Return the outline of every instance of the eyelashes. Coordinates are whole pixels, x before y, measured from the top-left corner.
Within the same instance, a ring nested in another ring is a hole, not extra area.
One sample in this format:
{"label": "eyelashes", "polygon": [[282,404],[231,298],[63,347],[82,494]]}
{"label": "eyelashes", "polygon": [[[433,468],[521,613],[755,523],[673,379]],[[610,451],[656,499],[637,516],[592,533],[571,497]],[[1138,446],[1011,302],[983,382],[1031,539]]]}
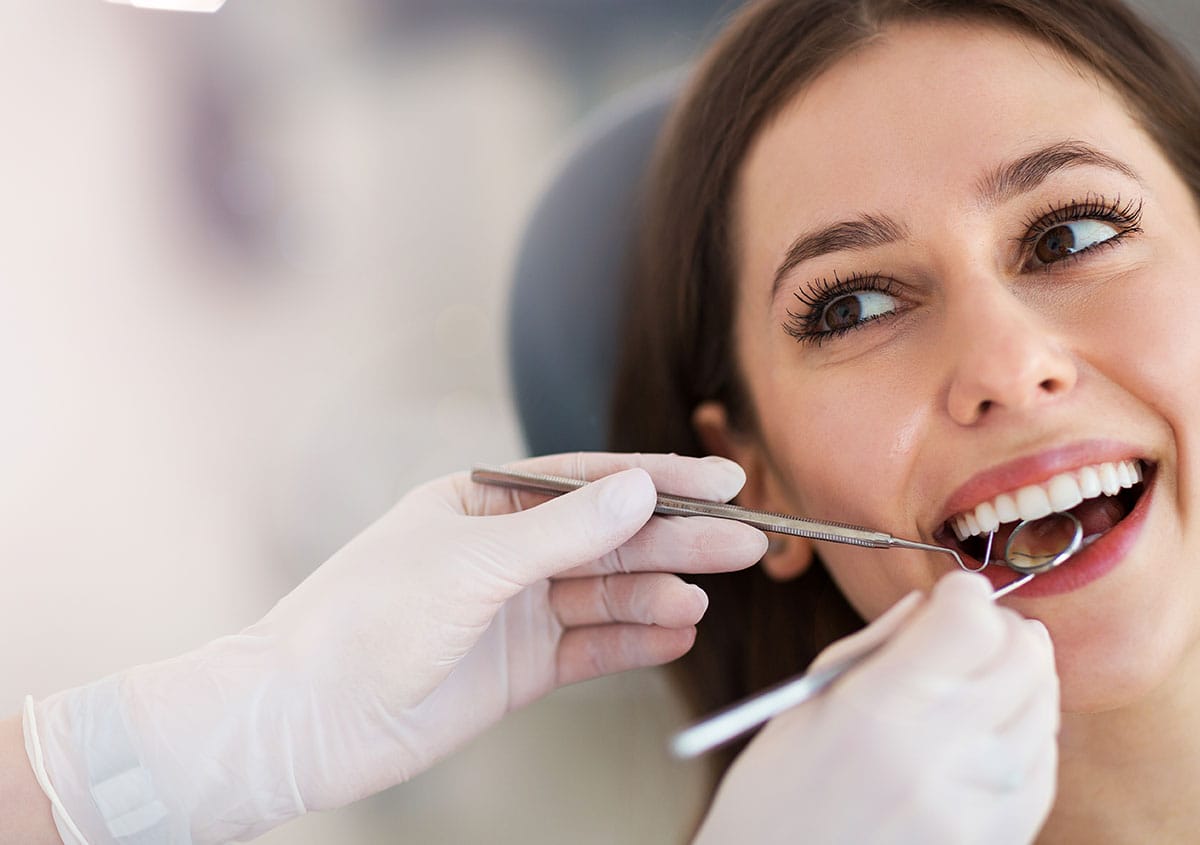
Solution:
{"label": "eyelashes", "polygon": [[1140,231],[1139,226],[1142,214],[1142,200],[1134,199],[1122,204],[1119,196],[1114,200],[1110,201],[1101,196],[1088,195],[1082,202],[1074,200],[1062,206],[1052,206],[1038,216],[1027,219],[1025,223],[1026,234],[1017,240],[1025,248],[1031,248],[1043,234],[1055,227],[1084,220],[1094,220],[1108,222],[1122,229],[1124,235],[1135,230]]}
{"label": "eyelashes", "polygon": [[792,295],[806,306],[801,312],[788,310],[785,331],[797,341],[819,345],[827,339],[840,335],[885,316],[890,312],[870,316],[849,326],[821,328],[826,321],[826,312],[841,299],[847,299],[853,295],[871,292],[886,296],[896,297],[896,282],[878,273],[854,273],[842,280],[835,272],[833,279],[821,278],[812,283],[810,287],[796,292]]}
{"label": "eyelashes", "polygon": [[865,289],[876,290],[875,284],[879,282],[887,282],[877,273],[853,273],[843,281],[835,271],[832,282],[825,278],[818,279],[808,288],[795,292],[794,297],[808,306],[811,311],[826,303],[828,299],[837,295]]}
{"label": "eyelashes", "polygon": [[[1119,196],[1111,202],[1102,196],[1089,194],[1082,199],[1051,206],[1030,216],[1024,223],[1024,236],[1014,239],[1022,255],[1022,272],[1050,272],[1089,256],[1102,248],[1113,248],[1127,235],[1141,232],[1142,201],[1138,199],[1122,202]],[[832,280],[820,278],[792,295],[805,307],[789,311],[783,327],[787,334],[799,342],[819,346],[826,341],[867,326],[876,320],[894,316],[904,310],[897,281],[877,273],[855,273],[843,279],[835,273]],[[888,298],[895,300],[895,307],[886,307]]]}

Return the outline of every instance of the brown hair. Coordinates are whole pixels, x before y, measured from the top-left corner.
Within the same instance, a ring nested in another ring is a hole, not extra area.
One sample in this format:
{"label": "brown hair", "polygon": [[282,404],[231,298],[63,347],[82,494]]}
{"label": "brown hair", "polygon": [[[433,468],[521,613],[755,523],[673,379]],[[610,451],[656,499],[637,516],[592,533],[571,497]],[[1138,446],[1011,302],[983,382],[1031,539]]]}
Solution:
{"label": "brown hair", "polygon": [[[1200,80],[1186,57],[1116,0],[766,0],[745,8],[707,55],[669,123],[652,176],[626,316],[612,409],[611,444],[616,449],[704,454],[690,420],[698,403],[712,399],[723,402],[735,427],[752,431],[755,423],[738,374],[731,332],[735,285],[732,257],[732,197],[742,158],[760,128],[806,83],[893,23],[926,20],[968,20],[1008,27],[1046,42],[1111,85],[1174,166],[1200,206]],[[769,582],[757,567],[741,573],[697,578],[712,599],[692,652],[677,664],[693,707],[708,711],[802,669],[825,644],[863,625],[820,565],[814,565],[802,577],[786,583]]]}

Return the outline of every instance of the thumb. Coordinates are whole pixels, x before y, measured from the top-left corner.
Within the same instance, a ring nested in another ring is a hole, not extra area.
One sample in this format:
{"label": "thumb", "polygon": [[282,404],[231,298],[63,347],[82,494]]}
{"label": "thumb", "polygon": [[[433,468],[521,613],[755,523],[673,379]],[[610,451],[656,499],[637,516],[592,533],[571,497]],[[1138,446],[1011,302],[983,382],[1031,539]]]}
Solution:
{"label": "thumb", "polygon": [[526,586],[602,557],[626,542],[642,528],[653,514],[657,493],[650,477],[644,469],[634,468],[601,478],[578,489],[521,512],[491,518],[500,534],[496,539],[503,550],[498,563],[507,564],[508,577]]}

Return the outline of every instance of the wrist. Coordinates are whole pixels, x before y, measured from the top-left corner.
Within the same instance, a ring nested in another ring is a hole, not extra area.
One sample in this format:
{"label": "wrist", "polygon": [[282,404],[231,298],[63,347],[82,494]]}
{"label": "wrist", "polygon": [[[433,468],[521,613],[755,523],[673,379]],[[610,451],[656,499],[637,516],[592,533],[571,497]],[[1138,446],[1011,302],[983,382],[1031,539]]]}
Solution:
{"label": "wrist", "polygon": [[131,669],[87,686],[58,693],[37,704],[34,714],[49,778],[88,844],[166,842],[185,845],[251,838],[305,811],[291,783],[286,720],[270,710],[281,696],[266,694],[272,682],[268,643],[261,637],[239,635],[219,639],[181,657]]}
{"label": "wrist", "polygon": [[112,676],[90,685],[60,692],[34,705],[31,700],[26,702],[24,728],[27,750],[36,775],[53,808],[54,821],[66,845],[103,845],[121,842],[126,835],[143,833],[165,842],[178,840],[169,837],[169,811],[159,798],[148,771],[141,765],[134,743],[120,711],[119,676]]}
{"label": "wrist", "polygon": [[34,769],[27,751],[21,716],[0,720],[0,843],[19,843],[23,845],[63,845],[63,839],[57,830],[48,796],[35,775]]}

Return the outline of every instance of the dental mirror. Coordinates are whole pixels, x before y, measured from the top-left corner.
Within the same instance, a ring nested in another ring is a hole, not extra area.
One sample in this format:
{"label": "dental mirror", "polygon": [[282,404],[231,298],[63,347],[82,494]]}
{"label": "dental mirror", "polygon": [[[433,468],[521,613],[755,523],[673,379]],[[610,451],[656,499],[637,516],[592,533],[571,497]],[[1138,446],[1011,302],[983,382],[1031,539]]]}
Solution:
{"label": "dental mirror", "polygon": [[[992,598],[997,601],[1027,584],[1037,576],[1059,566],[1075,554],[1082,546],[1083,533],[1080,521],[1073,514],[1066,512],[1057,512],[1038,519],[1021,521],[1013,530],[1006,543],[1004,557],[997,561],[1017,572],[1020,577],[994,591]],[[989,535],[985,560],[989,562],[993,533]]]}
{"label": "dental mirror", "polygon": [[1057,512],[1038,519],[1021,521],[1014,529],[1006,542],[1003,561],[1008,567],[1022,574],[1039,574],[1044,573],[1060,565],[1076,553],[1082,545],[1083,531],[1080,521],[1073,514],[1066,512]]}

